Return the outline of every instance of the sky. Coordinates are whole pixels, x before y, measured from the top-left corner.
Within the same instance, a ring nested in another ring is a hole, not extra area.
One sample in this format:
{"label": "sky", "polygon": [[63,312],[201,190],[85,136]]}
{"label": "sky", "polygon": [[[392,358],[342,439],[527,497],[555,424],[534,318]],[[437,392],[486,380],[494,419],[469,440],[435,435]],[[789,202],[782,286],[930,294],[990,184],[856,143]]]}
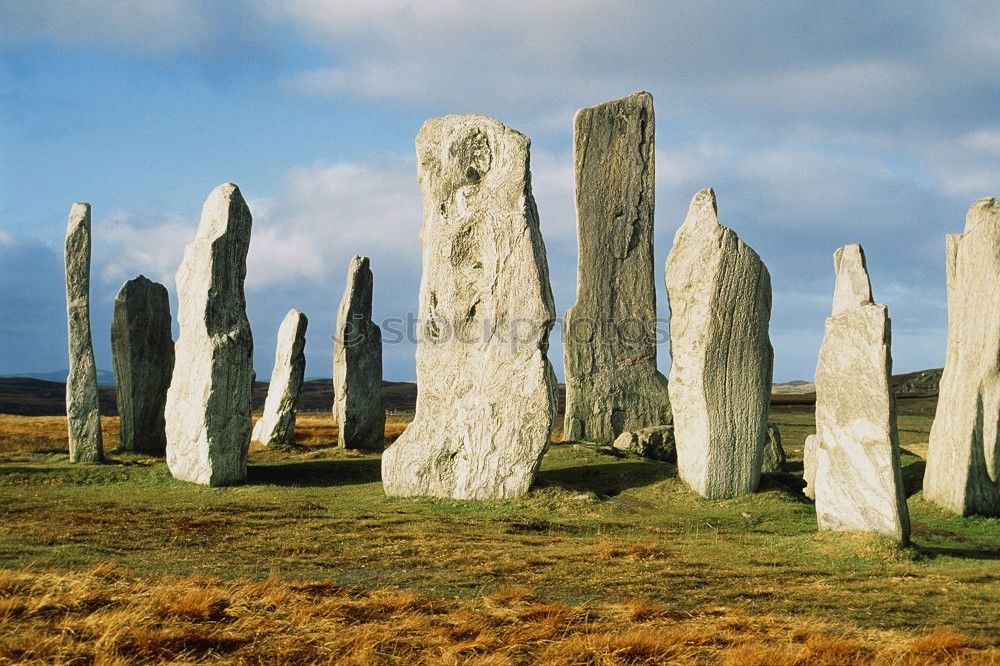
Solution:
{"label": "sky", "polygon": [[[833,290],[832,252],[845,243],[860,242],[866,250],[876,300],[889,305],[897,373],[943,365],[946,330],[943,234],[961,231],[969,204],[1000,189],[1000,2],[703,1],[573,0],[380,0],[376,2],[325,0],[0,0],[0,374],[58,371],[68,367],[62,246],[71,203],[85,200],[93,204],[92,319],[98,368],[111,369],[110,323],[115,295],[124,281],[141,273],[168,286],[176,314],[175,273],[209,191],[222,182],[238,183],[254,216],[246,289],[258,378],[271,374],[276,330],[292,306],[308,314],[307,377],[330,377],[333,329],[349,260],[355,254],[370,256],[375,278],[374,317],[378,321],[415,311],[420,277],[420,204],[413,141],[424,119],[455,112],[493,116],[532,138],[532,178],[559,316],[576,300],[576,225],[573,201],[572,120],[575,110],[645,89],[654,95],[656,119],[655,273],[658,317],[668,318],[662,266],[694,192],[710,185],[717,193],[720,220],[758,252],[770,270],[774,294],[770,333],[775,352],[775,380],[811,379]],[[384,377],[392,381],[415,379],[414,345],[402,341],[384,347]],[[562,349],[556,335],[549,355],[562,378]],[[658,365],[669,369],[669,344],[659,346]]]}

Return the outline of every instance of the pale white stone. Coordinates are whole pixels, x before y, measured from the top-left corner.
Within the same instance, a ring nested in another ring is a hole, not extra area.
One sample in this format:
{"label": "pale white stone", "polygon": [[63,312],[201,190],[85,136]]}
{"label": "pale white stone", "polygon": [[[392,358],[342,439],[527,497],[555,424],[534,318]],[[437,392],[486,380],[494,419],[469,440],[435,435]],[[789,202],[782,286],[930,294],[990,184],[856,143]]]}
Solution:
{"label": "pale white stone", "polygon": [[382,452],[385,444],[385,411],[382,401],[382,348],[380,327],[372,321],[373,275],[368,257],[354,256],[348,268],[347,286],[338,310],[336,333],[334,337],[334,362],[333,371],[334,393],[334,418],[339,427],[338,445],[344,448]]}
{"label": "pale white stone", "polygon": [[429,119],[417,137],[418,171],[424,206],[422,277],[418,310],[422,328],[417,350],[418,395],[414,421],[382,457],[382,477],[386,493],[392,496],[420,495],[466,499],[516,498],[528,492],[546,448],[556,405],[556,381],[546,354],[554,313],[546,259],[530,185],[529,138],[489,117],[465,115]]}
{"label": "pale white stone", "polygon": [[877,532],[906,543],[909,533],[909,519],[902,479],[894,397],[891,388],[891,325],[885,305],[873,304],[863,252],[858,244],[838,249],[834,257],[838,285],[835,294],[833,314],[827,320],[815,376],[816,392],[815,503],[819,528],[825,530]]}
{"label": "pale white stone", "polygon": [[292,308],[285,316],[278,331],[274,364],[262,415],[253,428],[251,440],[265,446],[290,445],[294,439],[297,405],[303,383],[306,361],[304,352],[308,319],[300,310]]}
{"label": "pale white stone", "polygon": [[166,287],[141,275],[122,286],[115,300],[111,334],[112,352],[120,427],[119,433],[120,449],[159,456],[165,455],[166,440],[164,414],[166,398],[174,363],[174,343],[172,337],[169,298]]}
{"label": "pale white stone", "polygon": [[576,197],[579,250],[577,301],[565,316],[564,361],[566,376],[566,409],[564,429],[565,440],[613,441],[621,432],[672,423],[667,382],[656,366],[656,300],[653,262],[654,162],[654,116],[652,95],[643,91],[623,98],[578,111],[574,120]]}
{"label": "pale white stone", "polygon": [[768,271],[758,255],[731,230],[719,224],[714,191],[704,188],[693,197],[685,223],[678,229],[666,266],[666,284],[670,309],[671,365],[669,391],[673,415],[680,477],[700,495],[715,499],[733,497],[755,491],[759,481],[763,448],[767,439],[767,415],[770,402],[773,354],[768,332],[772,290]]}
{"label": "pale white stone", "polygon": [[996,289],[1000,270],[1000,203],[993,197],[977,201],[969,208],[964,233],[947,235],[946,259],[948,294],[948,330],[945,368],[941,379],[936,413],[929,439],[927,462],[923,483],[924,498],[952,512],[963,515],[1000,516],[1000,374],[1000,292]]}
{"label": "pale white stone", "polygon": [[810,434],[806,439],[804,443],[803,460],[803,479],[807,483],[803,491],[805,495],[811,499],[815,499],[816,458],[816,453],[819,442],[817,434]]}
{"label": "pale white stone", "polygon": [[90,320],[91,211],[89,203],[74,203],[69,215],[65,245],[65,260],[68,328],[69,367],[66,389],[69,453],[71,462],[104,462],[104,457],[95,363]]}
{"label": "pale white stone", "polygon": [[187,246],[176,279],[180,335],[175,346],[176,361],[166,403],[167,464],[174,478],[206,485],[226,485],[243,481],[246,475],[246,459],[251,433],[251,393],[253,374],[253,342],[246,311],[244,284],[252,221],[250,212],[238,188],[228,182],[216,188],[205,202],[195,240]]}

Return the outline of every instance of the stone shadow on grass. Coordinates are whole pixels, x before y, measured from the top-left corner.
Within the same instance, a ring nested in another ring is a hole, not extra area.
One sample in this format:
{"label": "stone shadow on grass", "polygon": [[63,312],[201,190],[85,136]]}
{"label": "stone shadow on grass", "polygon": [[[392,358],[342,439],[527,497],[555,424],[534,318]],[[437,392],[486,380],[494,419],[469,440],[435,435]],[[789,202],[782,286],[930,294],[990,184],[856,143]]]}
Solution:
{"label": "stone shadow on grass", "polygon": [[349,459],[264,463],[248,465],[246,484],[258,484],[299,487],[329,487],[375,483],[381,480],[381,458],[355,458]]}
{"label": "stone shadow on grass", "polygon": [[678,476],[676,465],[652,461],[638,461],[634,462],[585,465],[539,471],[534,486],[535,488],[560,487],[571,491],[583,493],[593,493],[600,497],[613,497],[628,489],[651,485],[664,479]]}

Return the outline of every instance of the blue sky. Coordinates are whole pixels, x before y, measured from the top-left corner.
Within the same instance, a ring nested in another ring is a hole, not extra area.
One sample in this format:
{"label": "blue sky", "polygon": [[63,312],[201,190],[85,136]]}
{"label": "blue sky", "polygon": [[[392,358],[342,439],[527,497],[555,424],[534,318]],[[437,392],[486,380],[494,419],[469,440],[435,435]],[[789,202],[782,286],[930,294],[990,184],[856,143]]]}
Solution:
{"label": "blue sky", "polygon": [[[571,130],[574,110],[643,89],[654,94],[657,124],[656,274],[659,316],[668,316],[661,269],[692,194],[705,185],[716,188],[721,222],[731,227],[766,260],[775,290],[771,327],[776,380],[811,378],[832,292],[832,251],[846,242],[861,242],[867,251],[876,300],[887,303],[893,320],[895,368],[904,371],[942,365],[946,327],[942,236],[961,229],[971,202],[1000,192],[1000,4],[994,2],[676,2],[384,0],[368,3],[327,0],[132,0],[0,0],[0,374],[59,370],[67,367],[62,246],[69,206],[77,199],[92,202],[94,229],[92,311],[98,367],[111,369],[109,331],[113,299],[122,282],[141,272],[173,289],[173,277],[206,195],[220,182],[238,183],[255,214],[246,289],[259,377],[270,374],[278,325],[291,306],[308,314],[307,376],[330,376],[332,330],[350,256],[365,253],[373,259],[376,319],[404,315],[415,308],[419,278],[420,204],[412,141],[425,117],[459,112],[489,114],[531,136],[534,186],[559,314],[575,302],[576,246],[572,185]],[[403,380],[415,377],[412,344],[386,345],[385,378]],[[561,347],[555,343],[550,356],[562,377]],[[659,364],[669,367],[669,348],[663,345]]]}

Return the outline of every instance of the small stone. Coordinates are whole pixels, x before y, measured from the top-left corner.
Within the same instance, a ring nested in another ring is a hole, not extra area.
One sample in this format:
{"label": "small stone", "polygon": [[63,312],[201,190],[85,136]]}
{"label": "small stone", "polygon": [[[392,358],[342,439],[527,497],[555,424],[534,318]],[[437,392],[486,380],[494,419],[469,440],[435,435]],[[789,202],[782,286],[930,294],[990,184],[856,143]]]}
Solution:
{"label": "small stone", "polygon": [[610,442],[623,432],[672,422],[666,379],[656,367],[656,301],[653,256],[654,218],[654,116],[652,95],[639,91],[627,97],[577,111],[574,122],[576,201],[579,247],[577,301],[565,316],[564,352],[566,379],[565,439]]}
{"label": "small stone", "polygon": [[638,431],[625,431],[615,441],[613,445],[615,449],[629,452],[647,458],[669,462],[676,462],[676,450],[672,425],[661,425],[642,429]]}
{"label": "small stone", "polygon": [[205,201],[195,241],[187,246],[176,279],[180,335],[175,346],[176,358],[165,411],[168,467],[174,478],[199,484],[215,486],[238,483],[246,478],[246,462],[251,433],[251,394],[253,375],[253,340],[246,312],[244,284],[252,221],[250,212],[237,186],[228,182],[216,188]]}
{"label": "small stone", "polygon": [[817,434],[811,434],[805,439],[803,454],[803,478],[807,485],[803,490],[804,494],[811,499],[815,499],[816,452],[818,447],[819,440]]}
{"label": "small stone", "polygon": [[945,367],[940,383],[936,412],[929,439],[927,461],[923,484],[923,498],[951,512],[962,515],[1000,516],[1000,338],[1000,295],[995,286],[1000,271],[1000,203],[993,197],[978,200],[969,208],[964,233],[947,235],[948,330]]}
{"label": "small stone", "polygon": [[334,419],[339,426],[338,445],[343,448],[382,452],[385,447],[385,410],[382,403],[382,348],[380,328],[372,320],[373,276],[368,257],[354,256],[348,268],[347,286],[338,310],[336,334],[334,340]]}
{"label": "small stone", "polygon": [[731,230],[719,224],[714,191],[704,188],[693,197],[685,223],[678,229],[667,261],[665,278],[670,308],[671,365],[669,390],[673,414],[680,477],[696,492],[710,499],[730,498],[755,491],[761,471],[761,459],[767,436],[767,416],[770,403],[773,354],[768,332],[771,303],[770,275],[758,255]]}
{"label": "small stone", "polygon": [[462,115],[428,119],[417,136],[418,174],[425,207],[421,233],[423,265],[419,304],[420,333],[417,350],[418,396],[414,420],[382,457],[382,478],[387,496],[428,496],[486,500],[518,498],[528,492],[547,446],[556,407],[556,380],[547,356],[548,338],[555,316],[546,258],[530,183],[528,138],[497,121],[483,116]]}
{"label": "small stone", "polygon": [[768,422],[767,429],[767,435],[768,439],[763,452],[761,468],[761,474],[774,473],[783,471],[786,460],[786,455],[782,445],[780,432],[776,425]]}
{"label": "small stone", "polygon": [[174,343],[172,338],[169,296],[165,286],[140,275],[122,286],[115,300],[111,334],[111,342],[120,426],[120,446],[122,450],[157,456],[165,456],[166,442],[164,409],[174,363]]}
{"label": "small stone", "polygon": [[262,415],[253,428],[251,440],[265,446],[285,446],[293,443],[294,439],[297,406],[303,382],[306,361],[304,352],[308,319],[301,311],[293,308],[285,315],[278,332],[274,364]]}
{"label": "small stone", "polygon": [[88,203],[74,203],[69,216],[65,246],[69,360],[69,372],[66,385],[66,403],[70,462],[104,462],[103,442],[99,409],[96,367],[93,349],[90,319],[91,212]]}
{"label": "small stone", "polygon": [[827,320],[815,376],[817,440],[815,451],[815,503],[819,530],[877,532],[905,543],[908,539],[910,526],[901,470],[894,395],[891,390],[891,326],[886,307],[872,302],[864,254],[860,246],[853,244],[839,249],[834,256],[837,281],[832,315]]}

